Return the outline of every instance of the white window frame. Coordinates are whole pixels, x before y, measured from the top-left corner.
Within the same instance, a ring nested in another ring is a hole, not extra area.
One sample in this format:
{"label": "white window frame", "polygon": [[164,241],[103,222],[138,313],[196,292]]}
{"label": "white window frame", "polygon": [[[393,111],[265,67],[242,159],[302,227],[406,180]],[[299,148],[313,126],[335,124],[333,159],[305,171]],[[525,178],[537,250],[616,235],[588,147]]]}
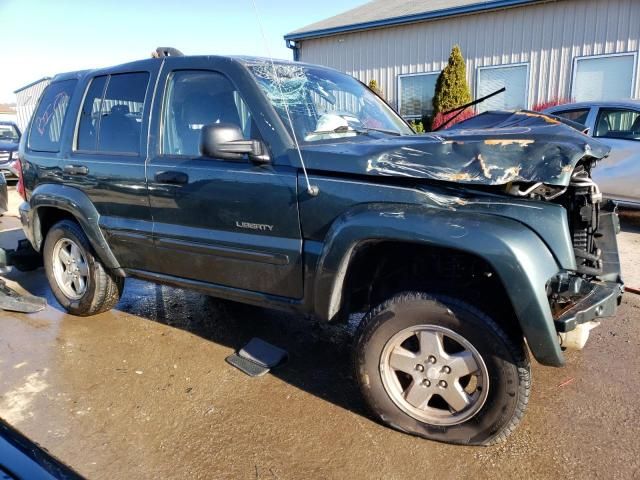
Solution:
{"label": "white window frame", "polygon": [[413,120],[417,119],[421,119],[421,116],[417,116],[413,115],[405,116],[401,114],[401,106],[402,96],[401,83],[401,79],[406,77],[421,76],[430,76],[434,75],[439,76],[441,72],[439,71],[437,72],[423,72],[403,74],[398,74],[396,79],[397,97],[397,111],[399,115],[403,118]]}
{"label": "white window frame", "polygon": [[629,98],[633,100],[636,87],[636,80],[638,64],[638,51],[628,51],[626,52],[580,56],[574,57],[572,66],[572,70],[570,90],[570,98],[575,98],[574,94],[575,82],[576,78],[578,61],[586,59],[607,58],[625,56],[633,56],[633,66],[632,77]]}
{"label": "white window frame", "polygon": [[483,70],[495,69],[499,68],[522,67],[526,67],[525,99],[524,109],[530,109],[529,101],[530,95],[529,95],[531,80],[531,70],[529,62],[520,62],[518,63],[503,64],[497,65],[479,66],[476,68],[475,83],[475,87],[474,89],[475,93],[474,97],[479,99],[480,76],[480,72]]}

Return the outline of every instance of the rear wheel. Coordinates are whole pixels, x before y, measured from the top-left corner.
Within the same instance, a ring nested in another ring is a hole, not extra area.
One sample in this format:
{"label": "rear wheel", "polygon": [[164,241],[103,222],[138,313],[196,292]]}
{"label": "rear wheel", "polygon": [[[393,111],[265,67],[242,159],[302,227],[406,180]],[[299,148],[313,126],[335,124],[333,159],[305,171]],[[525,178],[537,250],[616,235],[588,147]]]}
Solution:
{"label": "rear wheel", "polygon": [[104,267],[100,260],[96,257],[86,236],[78,224],[70,220],[63,220],[52,227],[47,234],[43,250],[43,255],[45,270],[54,295],[60,304],[71,314],[81,316],[89,316],[106,311],[114,307],[120,299],[124,284],[124,279],[115,275]]}
{"label": "rear wheel", "polygon": [[366,402],[381,421],[397,429],[426,438],[450,443],[486,445],[502,441],[514,430],[522,417],[528,401],[530,389],[530,367],[522,339],[511,338],[488,316],[464,302],[448,297],[432,297],[423,293],[403,293],[393,297],[374,309],[363,319],[356,345],[355,360],[356,374]]}

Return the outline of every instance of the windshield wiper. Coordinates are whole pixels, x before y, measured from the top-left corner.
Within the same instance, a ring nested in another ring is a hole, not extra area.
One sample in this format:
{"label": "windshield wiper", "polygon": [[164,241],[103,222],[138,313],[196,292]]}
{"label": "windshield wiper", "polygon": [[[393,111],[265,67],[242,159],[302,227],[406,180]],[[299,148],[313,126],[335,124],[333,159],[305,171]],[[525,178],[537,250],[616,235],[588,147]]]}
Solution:
{"label": "windshield wiper", "polygon": [[340,126],[333,130],[323,131],[317,131],[311,132],[311,134],[318,135],[326,134],[347,133],[354,133],[360,135],[368,135],[370,131],[373,131],[392,135],[397,136],[401,136],[401,133],[389,130],[367,127],[352,128],[344,126]]}
{"label": "windshield wiper", "polygon": [[358,129],[354,129],[344,126],[340,126],[332,130],[320,131],[316,131],[310,132],[310,135],[337,134],[336,133],[340,134],[345,133],[353,133],[363,135],[368,135],[368,129],[362,130]]}
{"label": "windshield wiper", "polygon": [[452,113],[457,112],[456,114],[451,117],[445,122],[433,130],[434,132],[445,128],[454,120],[463,113],[465,109],[476,105],[485,101],[486,100],[506,91],[506,86],[501,88],[483,97],[479,98],[461,106],[445,112],[443,112],[444,115],[448,115]]}
{"label": "windshield wiper", "polygon": [[364,130],[369,131],[374,131],[388,134],[396,136],[400,136],[402,135],[400,132],[389,130],[377,128],[367,127],[362,127]]}

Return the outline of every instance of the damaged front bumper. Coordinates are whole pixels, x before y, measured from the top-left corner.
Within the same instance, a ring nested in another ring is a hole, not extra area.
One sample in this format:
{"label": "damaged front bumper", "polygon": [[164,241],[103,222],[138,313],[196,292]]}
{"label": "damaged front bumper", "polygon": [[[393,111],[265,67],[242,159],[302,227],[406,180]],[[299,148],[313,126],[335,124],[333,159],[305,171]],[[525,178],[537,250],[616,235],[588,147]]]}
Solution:
{"label": "damaged front bumper", "polygon": [[573,343],[566,341],[568,333],[578,330],[575,334],[583,338],[599,319],[614,316],[624,291],[624,286],[621,275],[620,262],[616,237],[620,230],[619,220],[613,204],[608,204],[601,210],[598,232],[598,245],[601,250],[602,273],[596,277],[589,280],[572,272],[563,272],[554,279],[556,287],[555,298],[566,298],[561,307],[556,303],[553,316],[555,327],[564,343]]}
{"label": "damaged front bumper", "polygon": [[611,317],[615,315],[618,304],[619,305],[623,291],[623,285],[609,282],[603,283],[596,283],[588,285],[590,289],[586,295],[578,300],[560,314],[554,318],[554,322],[556,329],[559,333],[566,333],[573,330],[582,324],[602,318]]}

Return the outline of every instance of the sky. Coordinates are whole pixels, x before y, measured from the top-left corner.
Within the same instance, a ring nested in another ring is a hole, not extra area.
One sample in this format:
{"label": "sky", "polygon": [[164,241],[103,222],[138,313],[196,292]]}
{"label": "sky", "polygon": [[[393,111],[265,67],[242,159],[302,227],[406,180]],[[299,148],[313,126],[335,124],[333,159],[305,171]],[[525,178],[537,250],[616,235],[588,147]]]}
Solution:
{"label": "sky", "polygon": [[268,56],[267,44],[274,58],[292,59],[292,51],[286,48],[283,35],[291,31],[363,4],[367,0],[325,0],[321,2],[300,0],[255,0],[267,41],[263,41],[258,20],[251,0],[117,0],[0,0],[0,27],[2,31],[2,53],[0,57],[0,103],[15,101],[14,90],[35,80],[62,72],[108,66],[148,57],[157,46],[169,46],[177,48],[186,54],[240,54]]}

